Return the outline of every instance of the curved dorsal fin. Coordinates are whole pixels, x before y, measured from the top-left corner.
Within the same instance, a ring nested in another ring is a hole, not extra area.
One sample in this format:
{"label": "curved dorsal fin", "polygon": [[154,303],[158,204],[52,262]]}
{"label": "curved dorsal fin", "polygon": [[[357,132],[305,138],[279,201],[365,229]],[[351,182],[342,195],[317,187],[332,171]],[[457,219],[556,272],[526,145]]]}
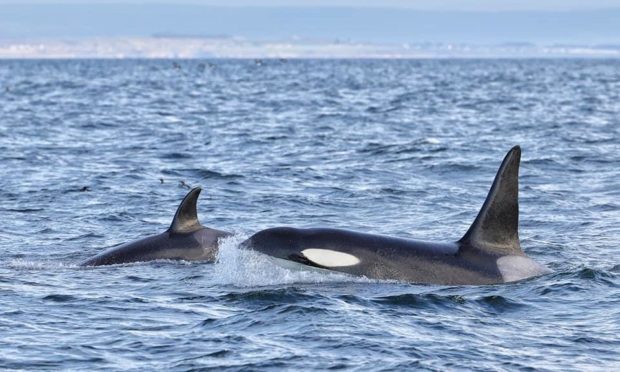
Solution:
{"label": "curved dorsal fin", "polygon": [[188,192],[176,211],[174,218],[168,232],[175,233],[187,233],[195,231],[203,227],[200,223],[197,216],[197,200],[201,191],[201,188],[197,187]]}
{"label": "curved dorsal fin", "polygon": [[465,246],[475,247],[491,254],[508,255],[523,255],[519,242],[518,227],[519,212],[518,203],[518,179],[521,150],[519,146],[515,146],[506,155],[498,171],[492,186],[484,203],[476,219],[467,232],[459,242]]}

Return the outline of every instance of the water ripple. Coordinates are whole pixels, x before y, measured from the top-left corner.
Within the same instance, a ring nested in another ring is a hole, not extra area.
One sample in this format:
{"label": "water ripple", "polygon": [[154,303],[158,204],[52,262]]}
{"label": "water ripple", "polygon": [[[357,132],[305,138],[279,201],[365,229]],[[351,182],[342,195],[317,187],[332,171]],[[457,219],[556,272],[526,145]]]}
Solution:
{"label": "water ripple", "polygon": [[[190,61],[142,60],[19,61],[0,61],[0,214],[0,369],[47,370],[182,370],[227,369],[233,370],[332,369],[379,370],[611,370],[620,363],[620,288],[618,174],[620,159],[620,64],[612,60],[343,60],[255,61],[237,60]],[[505,151],[515,144],[522,145],[520,220],[522,244],[527,254],[555,269],[553,274],[507,285],[442,287],[376,281],[317,271],[289,271],[261,256],[237,249],[237,244],[256,230],[277,225],[340,227],[431,240],[457,240],[474,219]],[[164,261],[86,269],[75,266],[83,259],[108,247],[165,230],[188,186],[203,186],[198,213],[203,224],[235,232],[224,244],[215,264]]]}

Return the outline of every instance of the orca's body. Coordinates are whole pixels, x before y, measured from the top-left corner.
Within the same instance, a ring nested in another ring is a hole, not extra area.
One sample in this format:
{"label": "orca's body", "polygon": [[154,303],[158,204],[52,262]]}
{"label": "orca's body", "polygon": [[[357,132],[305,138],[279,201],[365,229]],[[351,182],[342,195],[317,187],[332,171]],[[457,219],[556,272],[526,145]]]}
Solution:
{"label": "orca's body", "polygon": [[518,173],[521,151],[516,145],[505,157],[485,202],[478,216],[464,237],[457,242],[447,243],[426,242],[336,229],[321,228],[301,229],[286,227],[266,229],[255,234],[243,243],[242,247],[255,250],[270,256],[280,263],[284,261],[376,279],[397,280],[418,283],[429,283],[453,285],[466,284],[490,284],[510,282],[548,273],[551,271],[527,257],[520,247],[518,232]]}
{"label": "orca's body", "polygon": [[231,235],[230,233],[202,226],[198,220],[196,204],[201,188],[194,188],[188,193],[179,206],[172,223],[168,230],[160,234],[151,236],[112,248],[82,262],[81,266],[94,266],[147,261],[161,259],[195,261],[214,261],[218,251],[218,240]]}

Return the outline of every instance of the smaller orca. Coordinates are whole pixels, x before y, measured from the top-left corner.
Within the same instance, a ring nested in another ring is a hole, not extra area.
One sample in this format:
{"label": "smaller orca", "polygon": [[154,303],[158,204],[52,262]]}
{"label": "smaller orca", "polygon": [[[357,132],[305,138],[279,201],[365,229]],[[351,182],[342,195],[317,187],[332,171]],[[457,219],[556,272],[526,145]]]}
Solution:
{"label": "smaller orca", "polygon": [[84,266],[95,266],[148,261],[160,259],[196,261],[215,261],[218,250],[218,239],[233,235],[227,232],[206,227],[201,225],[197,217],[197,201],[201,188],[193,188],[185,197],[178,208],[169,229],[163,233],[147,237],[139,240],[114,247],[84,261],[79,265]]}
{"label": "smaller orca", "polygon": [[518,174],[521,151],[518,145],[508,152],[499,169],[490,191],[477,217],[465,235],[459,241],[442,243],[421,241],[329,228],[316,228],[302,229],[287,227],[278,227],[260,231],[241,244],[241,248],[251,249],[267,255],[280,265],[290,267],[294,264],[321,269],[331,270],[373,279],[394,280],[418,283],[453,285],[506,283],[548,273],[549,269],[527,257],[520,247],[518,232]]}

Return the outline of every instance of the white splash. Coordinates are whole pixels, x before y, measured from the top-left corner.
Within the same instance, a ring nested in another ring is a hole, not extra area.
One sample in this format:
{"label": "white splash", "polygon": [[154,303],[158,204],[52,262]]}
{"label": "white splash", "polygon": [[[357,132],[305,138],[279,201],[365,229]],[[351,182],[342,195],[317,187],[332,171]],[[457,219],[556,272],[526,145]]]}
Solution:
{"label": "white splash", "polygon": [[56,261],[37,261],[21,259],[12,259],[5,262],[5,266],[12,269],[39,270],[59,269],[70,268],[77,268],[79,265],[72,263],[67,263]]}
{"label": "white splash", "polygon": [[240,287],[266,286],[282,284],[303,283],[346,282],[369,282],[368,278],[357,277],[325,270],[318,270],[300,265],[290,266],[286,268],[276,264],[269,256],[250,250],[241,249],[237,246],[248,237],[241,234],[235,235],[220,241],[219,253],[214,268],[214,282],[221,285],[232,285]]}

